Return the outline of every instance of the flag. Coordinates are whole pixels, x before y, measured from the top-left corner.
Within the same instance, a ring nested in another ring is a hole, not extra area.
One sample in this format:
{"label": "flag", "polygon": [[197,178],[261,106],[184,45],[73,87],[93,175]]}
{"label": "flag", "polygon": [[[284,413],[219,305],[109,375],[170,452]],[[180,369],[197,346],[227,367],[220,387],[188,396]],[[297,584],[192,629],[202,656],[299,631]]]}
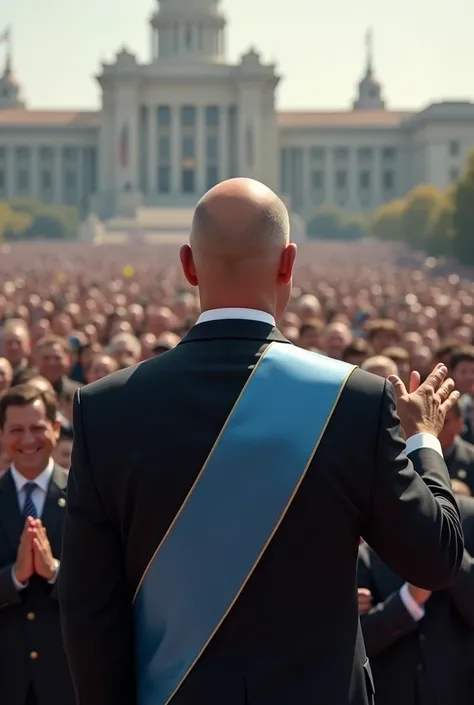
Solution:
{"label": "flag", "polygon": [[129,136],[128,125],[124,124],[121,133],[120,137],[119,150],[119,163],[122,168],[127,167],[129,162]]}
{"label": "flag", "polygon": [[9,27],[5,29],[1,35],[0,33],[0,44],[6,43],[10,41],[10,29]]}

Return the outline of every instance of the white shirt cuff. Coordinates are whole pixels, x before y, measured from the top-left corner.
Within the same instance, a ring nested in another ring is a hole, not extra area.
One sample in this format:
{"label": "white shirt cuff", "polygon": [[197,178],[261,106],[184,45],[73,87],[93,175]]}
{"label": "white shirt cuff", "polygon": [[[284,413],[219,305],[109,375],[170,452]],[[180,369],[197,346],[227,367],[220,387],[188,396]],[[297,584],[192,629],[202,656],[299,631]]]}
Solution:
{"label": "white shirt cuff", "polygon": [[409,591],[409,586],[406,582],[402,587],[400,591],[400,597],[405,607],[415,622],[416,621],[420,621],[424,616],[425,612],[424,608],[417,603],[412,596]]}
{"label": "white shirt cuff", "polygon": [[24,589],[28,586],[28,581],[24,583],[22,583],[16,579],[14,565],[12,568],[12,578],[14,585],[18,592]]}
{"label": "white shirt cuff", "polygon": [[433,450],[439,453],[442,458],[443,454],[440,442],[436,436],[428,433],[421,433],[410,437],[406,442],[406,454],[408,455],[416,451],[424,448]]}

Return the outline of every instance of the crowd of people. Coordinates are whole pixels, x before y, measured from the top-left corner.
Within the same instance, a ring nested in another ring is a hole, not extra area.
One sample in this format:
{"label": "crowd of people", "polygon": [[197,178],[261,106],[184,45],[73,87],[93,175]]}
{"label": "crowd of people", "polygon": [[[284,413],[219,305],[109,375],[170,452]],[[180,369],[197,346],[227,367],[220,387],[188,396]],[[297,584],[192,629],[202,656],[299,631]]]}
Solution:
{"label": "crowd of people", "polygon": [[[470,498],[474,491],[474,281],[464,270],[453,271],[380,243],[360,242],[344,244],[313,243],[301,247],[290,306],[280,322],[280,331],[295,345],[358,365],[369,372],[385,377],[396,373],[408,384],[411,370],[417,369],[424,378],[438,361],[446,363],[462,397],[449,415],[439,441],[464,513],[468,567],[459,584],[437,596],[402,583],[362,544],[359,581],[359,601],[364,635],[373,666],[380,705],[467,705],[474,692],[474,551],[474,514]],[[21,471],[22,464],[49,462],[66,474],[69,467],[73,441],[72,419],[73,399],[77,388],[176,347],[199,316],[199,300],[181,275],[176,245],[112,245],[27,243],[0,247],[0,473]],[[49,537],[48,518],[37,511],[36,523],[19,532],[16,545],[0,536],[0,699],[7,705],[72,705],[72,692],[64,675],[55,691],[44,684],[44,668],[68,668],[51,644],[60,638],[59,628],[46,628],[48,643],[34,631],[37,612],[42,609],[43,590],[26,597],[39,580],[47,581],[53,599],[60,558],[59,540]],[[7,417],[12,408],[26,408],[38,398],[44,402],[44,415],[37,419],[19,418],[7,428]],[[10,572],[22,555],[22,567],[28,563],[26,541],[30,535],[45,548],[43,554],[32,552],[31,566],[20,575]],[[57,474],[56,505],[64,506],[65,484]],[[24,485],[16,485],[19,506],[32,501]],[[29,675],[20,686],[14,670],[29,668]],[[0,516],[0,523],[19,522],[12,512]],[[437,666],[440,660],[450,668],[442,670],[444,681]],[[26,633],[19,622],[22,618],[28,626]],[[47,619],[56,619],[48,608]],[[4,571],[9,570],[7,587]]]}

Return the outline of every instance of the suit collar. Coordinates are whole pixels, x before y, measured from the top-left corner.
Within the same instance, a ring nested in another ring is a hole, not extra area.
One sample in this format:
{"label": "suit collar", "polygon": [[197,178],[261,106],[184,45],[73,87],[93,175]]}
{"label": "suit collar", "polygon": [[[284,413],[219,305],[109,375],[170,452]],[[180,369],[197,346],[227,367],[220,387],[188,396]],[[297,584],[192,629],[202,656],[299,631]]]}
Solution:
{"label": "suit collar", "polygon": [[223,308],[208,310],[202,313],[197,320],[196,324],[220,320],[247,320],[265,323],[274,327],[276,326],[275,317],[267,312],[255,309],[241,308],[234,307],[232,308]]}
{"label": "suit collar", "polygon": [[291,344],[276,327],[266,323],[254,320],[232,319],[222,319],[199,323],[191,328],[181,342],[180,345],[198,341],[208,341],[218,339],[231,339],[254,340],[265,342],[281,342]]}

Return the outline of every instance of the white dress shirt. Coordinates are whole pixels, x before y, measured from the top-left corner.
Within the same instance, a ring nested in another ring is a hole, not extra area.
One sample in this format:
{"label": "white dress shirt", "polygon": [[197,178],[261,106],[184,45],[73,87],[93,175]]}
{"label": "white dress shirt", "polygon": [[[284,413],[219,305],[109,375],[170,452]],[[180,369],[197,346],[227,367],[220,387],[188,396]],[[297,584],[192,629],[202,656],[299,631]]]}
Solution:
{"label": "white dress shirt", "polygon": [[[276,325],[274,317],[270,314],[259,310],[243,308],[221,308],[204,311],[197,320],[197,324],[213,321],[227,319],[232,319],[253,320],[258,322],[267,323],[273,326]],[[421,433],[408,438],[406,442],[406,454],[408,455],[418,450],[425,448],[433,450],[443,457],[441,445],[437,437],[431,434]],[[408,583],[401,587],[400,596],[405,607],[415,621],[421,620],[424,616],[425,612],[422,606],[419,605],[410,594]]]}
{"label": "white dress shirt", "polygon": [[[37,486],[32,493],[31,498],[36,508],[37,516],[41,519],[49,486],[54,468],[54,460],[51,458],[46,468],[36,477],[34,481]],[[11,475],[16,488],[18,503],[21,512],[23,512],[24,505],[26,500],[26,494],[25,487],[30,480],[26,478],[12,465],[10,468]],[[17,590],[21,590],[27,587],[28,583],[21,583],[17,580],[13,568],[12,571],[12,579]],[[52,584],[56,583],[59,569],[59,562],[56,560],[56,573],[52,580],[48,581]]]}

